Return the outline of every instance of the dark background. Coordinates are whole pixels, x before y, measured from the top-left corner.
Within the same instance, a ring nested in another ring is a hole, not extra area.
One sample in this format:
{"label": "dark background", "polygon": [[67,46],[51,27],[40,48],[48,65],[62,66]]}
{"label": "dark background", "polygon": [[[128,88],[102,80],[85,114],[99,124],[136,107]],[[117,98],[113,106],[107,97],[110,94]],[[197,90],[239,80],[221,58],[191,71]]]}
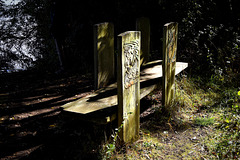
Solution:
{"label": "dark background", "polygon": [[[98,1],[94,0],[84,1],[71,0],[67,1],[59,0],[41,0],[36,2],[29,0],[24,0],[19,3],[7,8],[1,1],[2,16],[17,17],[31,16],[27,21],[12,18],[10,21],[10,27],[3,29],[4,22],[1,23],[2,31],[0,38],[3,44],[9,46],[4,48],[0,46],[2,54],[0,64],[1,70],[13,69],[12,60],[17,60],[32,69],[53,72],[59,70],[59,62],[54,41],[54,37],[57,41],[61,55],[63,66],[66,71],[75,71],[84,73],[89,72],[93,72],[93,25],[98,23],[107,22],[112,22],[115,27],[115,42],[118,34],[126,31],[135,30],[136,19],[140,17],[149,17],[151,24],[151,53],[153,58],[161,58],[162,46],[162,32],[164,24],[173,21],[179,23],[178,53],[177,57],[178,61],[185,61],[189,63],[191,67],[191,72],[208,71],[210,75],[218,70],[225,71],[226,67],[232,70],[239,71],[239,36],[239,32],[240,12],[238,8],[239,4],[239,0],[213,0],[209,1],[205,0],[201,1],[197,0],[192,1],[188,0],[174,0],[170,1],[162,0],[118,0],[114,1],[110,0],[104,0]],[[20,45],[19,42],[27,42],[30,47],[29,53],[39,57],[37,61],[33,60],[22,53],[18,55],[14,54],[9,48],[13,45]],[[38,25],[32,29],[23,32],[21,37],[16,34],[21,32],[20,26],[28,26],[33,23]],[[29,40],[30,35],[34,35],[36,39],[35,43]],[[10,29],[14,27],[18,29]]]}

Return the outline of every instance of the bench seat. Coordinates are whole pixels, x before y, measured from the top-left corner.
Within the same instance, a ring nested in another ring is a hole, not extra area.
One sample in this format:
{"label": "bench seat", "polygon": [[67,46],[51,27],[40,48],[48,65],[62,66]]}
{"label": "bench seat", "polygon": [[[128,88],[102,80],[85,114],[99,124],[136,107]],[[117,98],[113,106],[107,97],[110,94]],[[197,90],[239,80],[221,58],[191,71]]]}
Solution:
{"label": "bench seat", "polygon": [[[91,94],[72,102],[70,102],[62,106],[64,114],[72,114],[70,115],[76,114],[83,119],[93,121],[99,123],[107,123],[112,121],[116,119],[117,111],[117,83],[113,83],[106,87],[98,90]],[[161,78],[162,76],[162,60],[157,60],[148,63],[141,67],[140,80],[140,97],[141,99],[150,93],[160,85],[162,84]],[[182,71],[188,67],[188,63],[180,62],[176,62],[176,68],[175,75],[179,74]]]}

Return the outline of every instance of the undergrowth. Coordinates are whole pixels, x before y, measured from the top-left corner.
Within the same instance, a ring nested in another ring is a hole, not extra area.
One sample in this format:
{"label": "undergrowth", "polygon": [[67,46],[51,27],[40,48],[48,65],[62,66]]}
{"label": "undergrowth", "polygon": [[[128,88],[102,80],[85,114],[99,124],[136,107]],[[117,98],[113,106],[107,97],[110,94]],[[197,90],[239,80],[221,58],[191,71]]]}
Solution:
{"label": "undergrowth", "polygon": [[[193,122],[195,125],[204,126],[213,125],[215,130],[206,140],[206,144],[209,149],[209,154],[214,155],[216,159],[240,159],[240,96],[239,75],[231,73],[230,74],[220,75],[213,75],[209,78],[191,78],[190,82],[185,82],[190,80],[188,79],[181,79],[180,82],[177,82],[177,100],[184,110],[181,115],[187,114],[189,116],[188,112],[185,110],[196,112],[202,116],[199,118],[197,114],[193,114]],[[188,118],[191,119],[192,117]]]}
{"label": "undergrowth", "polygon": [[[170,114],[166,114],[166,112],[161,106],[155,110],[155,112],[151,118],[141,123],[140,139],[136,142],[131,144],[126,144],[123,146],[117,147],[106,144],[111,151],[111,155],[105,159],[193,159],[240,159],[240,88],[238,80],[240,76],[235,74],[227,74],[225,75],[216,75],[209,77],[188,77],[184,75],[176,78],[175,88],[176,86],[175,100],[170,109]],[[152,106],[161,103],[161,99],[156,99],[158,92],[154,92],[151,96],[153,100]],[[116,134],[113,134],[111,138],[116,139]],[[109,154],[105,151],[105,157]]]}

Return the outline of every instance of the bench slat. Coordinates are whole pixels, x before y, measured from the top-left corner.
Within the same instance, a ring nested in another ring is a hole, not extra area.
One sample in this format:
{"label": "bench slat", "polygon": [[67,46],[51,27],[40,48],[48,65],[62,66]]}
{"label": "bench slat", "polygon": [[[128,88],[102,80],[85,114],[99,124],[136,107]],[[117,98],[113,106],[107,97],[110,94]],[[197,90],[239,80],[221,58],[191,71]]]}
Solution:
{"label": "bench slat", "polygon": [[[96,111],[105,109],[117,105],[117,83],[114,83],[91,94],[87,96],[72,102],[66,104],[62,106],[63,110],[68,112],[72,112],[82,114],[88,114]],[[141,70],[140,83],[141,89],[140,91],[141,99],[157,88],[158,84],[161,84],[160,77],[162,77],[162,69],[161,60],[157,60],[149,63],[143,66],[143,69]],[[177,62],[176,65],[176,71],[175,75],[179,74],[182,71],[188,67],[188,63],[181,62]]]}

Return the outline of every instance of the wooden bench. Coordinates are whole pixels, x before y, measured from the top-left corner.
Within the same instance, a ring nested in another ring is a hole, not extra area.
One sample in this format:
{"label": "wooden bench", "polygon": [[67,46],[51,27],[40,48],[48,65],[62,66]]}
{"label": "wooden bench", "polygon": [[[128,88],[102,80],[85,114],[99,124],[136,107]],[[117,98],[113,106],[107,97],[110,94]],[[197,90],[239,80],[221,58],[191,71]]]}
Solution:
{"label": "wooden bench", "polygon": [[[112,121],[116,119],[117,115],[117,83],[114,83],[96,91],[92,94],[72,102],[66,104],[62,106],[64,114],[80,118],[80,119],[92,121],[97,123],[104,124]],[[162,60],[156,60],[146,64],[141,67],[140,80],[140,97],[141,99],[150,93],[155,89],[162,83],[161,76],[162,78]],[[175,75],[179,74],[182,71],[188,67],[188,63],[178,62],[177,61]]]}
{"label": "wooden bench", "polygon": [[[95,87],[97,90],[93,93],[85,97],[62,106],[64,113],[69,114],[72,118],[74,113],[76,118],[81,118],[99,123],[108,123],[118,118],[118,127],[122,126],[119,136],[122,142],[127,143],[136,141],[139,137],[140,121],[140,100],[162,84],[163,93],[162,102],[163,106],[167,108],[171,105],[174,99],[175,91],[174,83],[175,81],[175,75],[187,68],[188,64],[181,62],[176,62],[178,28],[178,25],[175,21],[164,25],[163,35],[163,61],[159,60],[147,63],[149,52],[149,43],[150,32],[148,31],[150,22],[145,19],[140,19],[138,23],[137,31],[128,31],[118,35],[117,45],[118,51],[117,63],[118,67],[117,72],[117,82],[109,85],[106,84],[114,77],[114,66],[113,25],[109,23],[103,23],[95,26],[94,33],[95,77]],[[164,79],[160,80],[161,76]]]}

